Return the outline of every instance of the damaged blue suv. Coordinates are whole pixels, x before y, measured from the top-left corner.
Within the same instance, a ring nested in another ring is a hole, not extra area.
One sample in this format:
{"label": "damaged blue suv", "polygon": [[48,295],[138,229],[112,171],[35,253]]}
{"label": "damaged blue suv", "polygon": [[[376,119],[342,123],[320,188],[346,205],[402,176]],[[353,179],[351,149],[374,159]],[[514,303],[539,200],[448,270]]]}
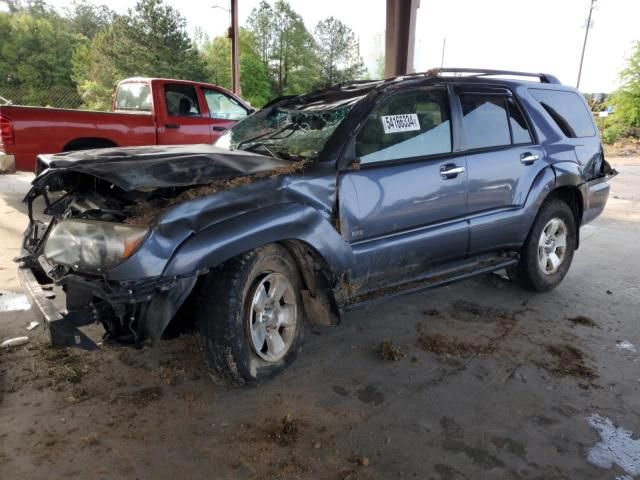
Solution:
{"label": "damaged blue suv", "polygon": [[336,325],[345,310],[395,295],[450,283],[503,268],[522,286],[541,293],[557,286],[567,273],[579,243],[580,227],[602,213],[609,194],[608,179],[617,173],[606,163],[596,127],[582,95],[550,75],[490,70],[443,69],[377,81],[348,82],[305,95],[279,99],[232,127],[214,145],[102,149],[40,156],[39,172],[26,199],[30,218],[19,269],[24,288],[45,320],[54,344],[84,343],[79,325],[99,321],[110,339],[132,342],[159,339],[175,328],[195,327],[209,368],[238,383],[255,383],[278,372],[293,361],[300,349],[304,324]]}

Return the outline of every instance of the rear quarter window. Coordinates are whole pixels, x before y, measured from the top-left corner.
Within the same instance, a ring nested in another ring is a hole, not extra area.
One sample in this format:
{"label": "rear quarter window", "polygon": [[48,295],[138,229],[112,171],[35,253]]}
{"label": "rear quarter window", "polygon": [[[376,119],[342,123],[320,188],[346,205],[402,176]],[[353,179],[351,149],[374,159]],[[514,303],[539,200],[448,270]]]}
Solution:
{"label": "rear quarter window", "polygon": [[532,95],[547,112],[566,136],[570,138],[590,137],[595,136],[595,131],[590,113],[581,97],[575,92],[555,90],[537,89],[529,89]]}

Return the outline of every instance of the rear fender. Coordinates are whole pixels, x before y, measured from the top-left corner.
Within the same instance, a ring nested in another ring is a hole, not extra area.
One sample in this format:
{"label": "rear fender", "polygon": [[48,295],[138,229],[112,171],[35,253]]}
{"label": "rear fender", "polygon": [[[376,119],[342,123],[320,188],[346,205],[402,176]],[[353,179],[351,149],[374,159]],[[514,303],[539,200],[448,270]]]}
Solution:
{"label": "rear fender", "polygon": [[291,240],[296,240],[304,242],[311,246],[324,260],[334,276],[339,277],[353,267],[355,261],[352,250],[327,219],[311,207],[295,203],[267,207],[240,215],[202,230],[182,243],[165,268],[164,276],[177,276],[208,268],[213,268],[242,253],[266,244]]}

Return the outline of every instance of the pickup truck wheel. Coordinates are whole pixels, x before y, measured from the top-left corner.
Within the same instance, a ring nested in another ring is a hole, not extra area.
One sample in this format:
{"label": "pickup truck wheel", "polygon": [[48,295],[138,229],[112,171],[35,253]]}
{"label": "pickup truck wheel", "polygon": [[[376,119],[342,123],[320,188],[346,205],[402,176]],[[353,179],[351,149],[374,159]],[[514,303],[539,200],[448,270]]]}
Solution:
{"label": "pickup truck wheel", "polygon": [[576,229],[575,219],[571,209],[563,200],[553,199],[543,204],[525,244],[521,252],[521,258],[515,270],[515,280],[526,289],[542,292],[549,291],[556,287],[563,279],[568,271],[575,251]]}
{"label": "pickup truck wheel", "polygon": [[295,261],[283,246],[272,244],[248,252],[227,263],[222,270],[212,271],[205,280],[202,289],[204,296],[198,312],[198,332],[201,347],[209,367],[218,374],[238,384],[255,384],[280,372],[295,360],[301,342],[303,330],[303,308],[300,295],[302,281]]}

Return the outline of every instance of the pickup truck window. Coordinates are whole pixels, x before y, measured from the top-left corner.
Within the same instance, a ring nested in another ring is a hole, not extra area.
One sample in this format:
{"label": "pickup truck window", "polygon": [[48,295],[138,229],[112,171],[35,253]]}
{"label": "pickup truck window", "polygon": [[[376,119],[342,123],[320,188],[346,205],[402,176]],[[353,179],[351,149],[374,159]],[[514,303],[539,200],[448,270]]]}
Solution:
{"label": "pickup truck window", "polygon": [[468,149],[475,149],[507,145],[511,144],[511,138],[505,97],[501,95],[461,94],[460,98],[463,114],[463,124]]}
{"label": "pickup truck window", "polygon": [[587,108],[584,102],[576,93],[568,91],[537,89],[530,89],[529,91],[533,96],[543,107],[566,136],[570,138],[591,137],[595,136],[595,131],[590,113]]}
{"label": "pickup truck window", "polygon": [[213,90],[203,90],[209,111],[209,116],[214,119],[237,120],[241,120],[247,116],[247,110],[243,107],[234,99],[220,92]]}
{"label": "pickup truck window", "polygon": [[394,95],[385,101],[372,112],[356,138],[356,153],[362,164],[391,160],[396,160],[451,152],[451,128],[447,92],[438,90],[420,91]]}
{"label": "pickup truck window", "polygon": [[115,102],[115,110],[148,112],[151,112],[152,105],[150,84],[143,82],[127,82],[120,84],[117,92]]}
{"label": "pickup truck window", "polygon": [[165,98],[168,116],[196,116],[200,115],[200,110],[195,87],[190,85],[165,85]]}

